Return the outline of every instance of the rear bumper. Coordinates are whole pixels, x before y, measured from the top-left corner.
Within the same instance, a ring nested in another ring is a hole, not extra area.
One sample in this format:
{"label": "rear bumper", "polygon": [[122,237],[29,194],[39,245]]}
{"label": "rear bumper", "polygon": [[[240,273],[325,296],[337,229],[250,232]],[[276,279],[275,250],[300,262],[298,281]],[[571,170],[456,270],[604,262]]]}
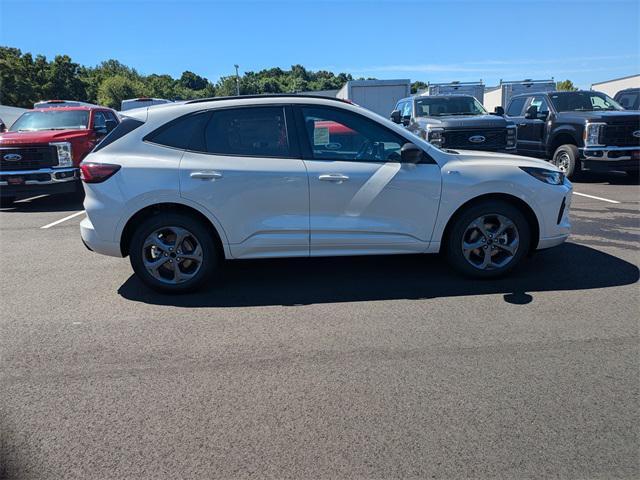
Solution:
{"label": "rear bumper", "polygon": [[581,157],[585,168],[592,170],[638,170],[640,163],[640,146],[619,147],[609,146],[601,147],[589,147],[581,149]]}
{"label": "rear bumper", "polygon": [[76,191],[81,188],[79,177],[79,170],[76,168],[44,168],[36,170],[0,171],[0,195],[3,197],[14,196],[22,194],[67,193],[71,193]]}
{"label": "rear bumper", "polygon": [[91,251],[105,255],[117,257],[122,257],[119,243],[110,241],[106,241],[98,236],[94,227],[88,216],[82,220],[80,224],[81,238],[86,247]]}

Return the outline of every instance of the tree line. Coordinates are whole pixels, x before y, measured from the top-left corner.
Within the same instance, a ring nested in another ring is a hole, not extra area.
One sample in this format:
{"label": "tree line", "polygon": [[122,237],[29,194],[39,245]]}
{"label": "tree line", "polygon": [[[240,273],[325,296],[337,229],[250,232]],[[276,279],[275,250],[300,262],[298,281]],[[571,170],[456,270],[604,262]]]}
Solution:
{"label": "tree line", "polygon": [[[107,60],[94,67],[83,66],[75,62],[67,55],[57,55],[52,61],[41,55],[33,55],[12,47],[0,46],[0,104],[31,109],[36,101],[50,99],[79,100],[103,105],[118,109],[122,100],[144,96],[180,100],[232,95],[236,95],[236,79],[234,75],[220,78],[215,84],[206,78],[187,70],[177,79],[165,74],[144,75],[116,60]],[[286,93],[313,90],[337,89],[353,78],[350,74],[343,73],[337,74],[327,71],[310,71],[299,65],[293,65],[290,70],[271,68],[256,72],[246,72],[239,79],[241,94]]]}

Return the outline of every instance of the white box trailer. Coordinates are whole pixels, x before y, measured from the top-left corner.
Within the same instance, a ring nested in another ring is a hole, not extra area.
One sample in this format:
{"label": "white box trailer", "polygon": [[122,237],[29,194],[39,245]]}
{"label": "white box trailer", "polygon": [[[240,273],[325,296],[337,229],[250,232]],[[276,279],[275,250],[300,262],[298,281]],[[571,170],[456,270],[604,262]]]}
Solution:
{"label": "white box trailer", "polygon": [[485,87],[482,81],[478,82],[463,82],[455,81],[453,82],[428,84],[427,89],[421,94],[431,96],[440,95],[470,95],[476,98],[481,103],[483,103]]}
{"label": "white box trailer", "polygon": [[398,100],[411,96],[411,83],[409,79],[402,79],[400,80],[362,80],[348,81],[338,92],[336,97],[345,100],[349,100],[358,105],[368,109],[388,119]]}
{"label": "white box trailer", "polygon": [[533,80],[528,79],[521,81],[501,81],[497,87],[489,88],[485,89],[485,96],[483,104],[488,111],[494,111],[496,107],[500,106],[506,108],[511,98],[516,95],[528,93],[535,93],[552,91],[556,90],[556,84],[553,79],[547,80]]}

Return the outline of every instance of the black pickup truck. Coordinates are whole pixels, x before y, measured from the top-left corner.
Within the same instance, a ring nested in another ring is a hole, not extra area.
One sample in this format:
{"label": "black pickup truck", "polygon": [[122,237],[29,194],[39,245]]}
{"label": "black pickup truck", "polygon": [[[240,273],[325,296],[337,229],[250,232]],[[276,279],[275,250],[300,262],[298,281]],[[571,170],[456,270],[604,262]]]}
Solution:
{"label": "black pickup truck", "polygon": [[390,116],[391,120],[404,126],[415,134],[435,145],[442,148],[452,148],[508,152],[514,153],[516,146],[517,130],[515,124],[500,114],[489,114],[484,108],[472,95],[438,95],[436,96],[418,96],[410,97],[399,100]]}
{"label": "black pickup truck", "polygon": [[525,94],[512,97],[505,113],[518,125],[517,154],[545,158],[565,172],[566,176],[573,177],[585,170],[604,171],[623,171],[637,179],[640,168],[640,112],[625,110],[611,98],[602,93],[594,91],[568,91]]}

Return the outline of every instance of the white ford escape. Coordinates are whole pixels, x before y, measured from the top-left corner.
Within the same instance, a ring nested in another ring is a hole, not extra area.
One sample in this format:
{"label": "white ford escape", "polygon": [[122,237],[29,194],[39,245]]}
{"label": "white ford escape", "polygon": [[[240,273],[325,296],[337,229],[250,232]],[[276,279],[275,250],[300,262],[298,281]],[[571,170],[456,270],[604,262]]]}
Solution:
{"label": "white ford escape", "polygon": [[530,251],[559,245],[570,235],[568,212],[572,188],[561,172],[546,162],[523,157],[472,151],[442,151],[375,113],[339,100],[308,96],[277,95],[200,100],[135,110],[82,162],[81,171],[85,185],[87,218],[80,223],[83,242],[96,253],[121,257],[129,255],[134,272],[151,288],[168,292],[190,291],[200,286],[219,266],[223,259],[444,252],[455,269],[478,277],[493,277],[511,271]]}

